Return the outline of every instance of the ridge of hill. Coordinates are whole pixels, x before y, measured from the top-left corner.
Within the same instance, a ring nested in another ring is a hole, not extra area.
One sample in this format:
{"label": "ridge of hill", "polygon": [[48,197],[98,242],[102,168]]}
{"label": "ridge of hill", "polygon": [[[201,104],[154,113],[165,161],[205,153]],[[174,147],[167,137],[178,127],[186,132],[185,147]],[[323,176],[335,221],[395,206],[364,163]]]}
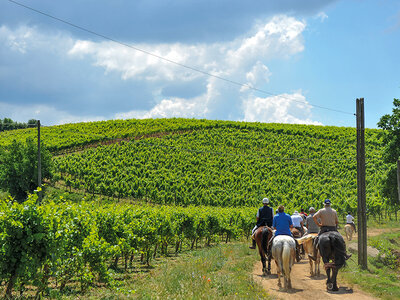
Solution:
{"label": "ridge of hill", "polygon": [[[62,125],[41,128],[42,140],[53,153],[67,149],[74,149],[98,143],[97,147],[54,158],[56,169],[56,178],[68,186],[111,197],[129,197],[162,204],[228,206],[234,207],[258,205],[263,197],[269,197],[274,207],[282,203],[290,210],[312,207],[322,207],[322,200],[330,197],[339,213],[356,210],[357,203],[356,170],[356,129],[352,128],[304,125],[254,123],[187,119],[116,120]],[[385,201],[379,193],[379,187],[388,167],[382,160],[383,146],[376,129],[366,129],[365,135],[366,141],[367,205],[370,214],[379,213]],[[23,140],[37,135],[33,129],[0,133],[0,145],[6,146],[13,139]]]}

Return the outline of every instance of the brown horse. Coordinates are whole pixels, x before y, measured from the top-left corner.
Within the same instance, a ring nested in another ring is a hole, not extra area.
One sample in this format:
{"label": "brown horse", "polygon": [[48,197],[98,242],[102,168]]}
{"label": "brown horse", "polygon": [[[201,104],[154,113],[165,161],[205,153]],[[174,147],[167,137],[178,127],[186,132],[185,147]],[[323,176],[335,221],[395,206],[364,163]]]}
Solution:
{"label": "brown horse", "polygon": [[[302,245],[305,252],[307,254],[313,255],[314,246],[313,245],[314,239],[317,235],[317,233],[312,233],[304,236],[297,240],[300,245]],[[317,252],[317,257],[315,263],[309,256],[310,272],[311,277],[320,275],[320,260],[321,258],[319,252]]]}
{"label": "brown horse", "polygon": [[[271,238],[273,234],[273,232],[271,228],[267,226],[262,226],[258,228],[257,229],[254,234],[254,238],[256,242],[261,259],[261,260],[263,267],[262,271],[264,276],[267,275],[271,274],[271,257],[267,256],[267,249],[269,241]],[[268,259],[268,269],[266,266],[266,262]]]}
{"label": "brown horse", "polygon": [[295,237],[296,239],[301,237],[302,236],[300,231],[294,227],[293,227],[291,228],[290,229],[290,230],[294,239]]}

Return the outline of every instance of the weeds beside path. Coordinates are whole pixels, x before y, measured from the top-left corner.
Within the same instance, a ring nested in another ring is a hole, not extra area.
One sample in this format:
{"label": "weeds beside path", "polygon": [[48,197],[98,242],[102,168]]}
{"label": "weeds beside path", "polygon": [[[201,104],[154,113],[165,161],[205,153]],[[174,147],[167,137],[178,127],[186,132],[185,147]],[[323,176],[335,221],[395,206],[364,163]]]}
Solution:
{"label": "weeds beside path", "polygon": [[163,262],[145,274],[137,274],[129,278],[122,279],[121,286],[113,289],[100,288],[94,289],[82,298],[97,299],[191,299],[268,299],[266,292],[254,282],[250,274],[253,267],[254,255],[248,248],[247,243],[229,243],[184,253],[175,258],[163,258]]}

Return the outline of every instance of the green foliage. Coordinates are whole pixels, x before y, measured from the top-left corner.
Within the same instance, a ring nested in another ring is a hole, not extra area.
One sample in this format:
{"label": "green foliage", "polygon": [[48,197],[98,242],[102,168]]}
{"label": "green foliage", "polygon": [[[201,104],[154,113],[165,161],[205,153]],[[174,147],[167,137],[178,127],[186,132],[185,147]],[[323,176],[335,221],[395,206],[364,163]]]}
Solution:
{"label": "green foliage", "polygon": [[380,134],[382,138],[385,145],[385,150],[383,156],[384,161],[392,164],[389,169],[385,175],[385,179],[382,188],[382,194],[390,200],[390,205],[396,210],[398,210],[400,206],[400,201],[397,190],[397,161],[400,157],[400,99],[394,99],[393,103],[394,107],[392,110],[392,115],[387,114],[381,117],[380,121],[378,123],[378,127],[382,128],[384,131]]}
{"label": "green foliage", "polygon": [[[334,202],[335,208],[341,213],[355,210],[357,203],[355,145],[355,130],[346,128],[328,128],[313,126],[303,126],[241,123],[227,124],[222,123],[219,127],[202,128],[179,134],[165,134],[163,138],[155,137],[94,148],[79,153],[57,157],[55,163],[58,178],[64,181],[66,185],[95,194],[100,194],[110,197],[130,197],[163,204],[196,205],[231,206],[256,206],[266,194],[275,206],[283,203],[289,211],[310,206],[321,207],[323,198],[330,197]],[[367,185],[369,212],[373,214],[378,213],[383,204],[378,187],[386,166],[380,162],[381,144],[376,140],[377,130],[367,131]]]}
{"label": "green foliage", "polygon": [[24,123],[16,122],[9,118],[4,118],[2,121],[0,118],[0,132],[3,131],[8,131],[18,129],[22,129],[26,128],[31,127],[37,124],[37,120],[33,119],[29,120],[28,123]]}
{"label": "green foliage", "polygon": [[[28,193],[32,193],[37,187],[38,180],[37,167],[37,145],[32,139],[28,138],[25,143],[14,141],[6,148],[0,148],[0,161],[2,164],[0,171],[0,188],[8,192],[19,201],[24,201]],[[41,148],[42,178],[52,178],[52,163],[51,154],[44,145]]]}
{"label": "green foliage", "polygon": [[224,241],[248,234],[254,222],[254,209],[239,209],[196,207],[163,207],[107,205],[101,207],[85,202],[78,204],[65,202],[57,203],[51,201],[39,206],[35,204],[37,196],[31,196],[28,201],[20,204],[4,200],[0,201],[0,279],[6,282],[7,286],[15,286],[32,285],[37,286],[38,292],[45,291],[50,277],[58,280],[61,292],[71,281],[79,281],[82,292],[95,282],[103,282],[114,286],[112,272],[109,267],[115,259],[121,257],[127,260],[131,255],[142,254],[148,264],[158,249],[167,253],[168,246],[174,246],[176,252],[180,250],[176,246],[184,243],[192,248],[195,242],[203,239],[207,243]]}
{"label": "green foliage", "polygon": [[43,217],[44,211],[42,207],[36,206],[36,198],[33,196],[22,205],[15,203],[0,200],[1,213],[0,214],[0,279],[8,283],[11,290],[15,283],[23,283],[35,280],[38,272],[50,255],[52,247],[52,242],[49,235],[49,225],[46,218]]}

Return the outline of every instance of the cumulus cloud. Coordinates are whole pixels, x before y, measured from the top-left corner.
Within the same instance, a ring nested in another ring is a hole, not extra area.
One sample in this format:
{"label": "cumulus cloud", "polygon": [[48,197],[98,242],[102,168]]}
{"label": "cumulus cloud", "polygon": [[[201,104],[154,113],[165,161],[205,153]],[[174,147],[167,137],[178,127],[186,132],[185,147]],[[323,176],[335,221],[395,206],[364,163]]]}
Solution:
{"label": "cumulus cloud", "polygon": [[[171,117],[175,116],[192,117],[200,117],[238,120],[243,119],[242,105],[254,97],[255,93],[250,87],[265,87],[272,75],[268,67],[265,63],[277,58],[286,59],[304,50],[304,43],[302,35],[306,25],[304,21],[299,21],[292,17],[282,16],[276,16],[264,25],[255,27],[252,34],[223,43],[203,44],[192,45],[179,43],[171,44],[147,44],[135,45],[140,51],[110,42],[95,43],[83,40],[77,41],[69,52],[70,56],[79,59],[89,58],[93,60],[93,65],[103,68],[106,73],[114,72],[121,75],[121,79],[135,81],[141,80],[154,82],[154,96],[160,100],[149,110],[135,110],[114,114],[117,118],[140,117]],[[176,97],[170,94],[168,99],[161,92],[171,84],[176,85],[185,85],[196,80],[204,82],[204,90],[201,95],[188,93],[186,98]],[[216,76],[226,78],[242,85],[229,83],[214,77],[195,72],[189,68],[184,68],[180,65],[186,65]],[[281,122],[312,122],[307,119],[302,120],[292,117],[282,117]],[[284,104],[280,101],[271,101],[272,105],[279,106]],[[292,104],[288,102],[283,112],[287,112]],[[146,52],[154,54],[149,56]],[[293,111],[298,107],[293,106]]]}
{"label": "cumulus cloud", "polygon": [[150,110],[148,111],[132,111],[125,113],[119,113],[115,115],[115,119],[123,119],[136,118],[138,119],[155,118],[182,117],[187,118],[205,118],[207,114],[207,107],[201,98],[199,99],[189,100],[178,98],[173,98],[169,99],[164,99]]}
{"label": "cumulus cloud", "polygon": [[[42,113],[47,109],[48,121],[56,124],[68,122],[113,118],[126,118],[187,117],[255,121],[253,120],[296,123],[312,123],[310,106],[305,108],[293,101],[284,101],[285,97],[302,98],[303,103],[308,101],[299,93],[278,97],[260,98],[258,93],[251,87],[269,90],[268,82],[273,75],[268,66],[269,62],[278,59],[288,59],[304,50],[303,32],[306,26],[306,22],[292,17],[280,15],[254,27],[247,34],[229,41],[214,43],[143,43],[128,47],[108,41],[98,42],[80,39],[76,40],[69,36],[58,32],[51,34],[43,34],[34,28],[20,27],[14,31],[4,26],[0,28],[0,41],[6,41],[6,47],[0,46],[6,57],[12,55],[25,64],[18,64],[17,69],[10,67],[6,76],[0,72],[0,79],[14,78],[19,85],[11,84],[15,102],[7,109],[12,115],[14,110],[28,107],[36,111],[39,106]],[[36,78],[22,79],[17,76],[29,69],[32,75],[35,67],[41,69],[33,89],[19,89],[25,82],[34,83]],[[28,95],[31,102],[25,107],[21,104]],[[190,69],[197,69],[216,76],[208,76]],[[268,112],[260,107],[268,99]],[[6,103],[5,96],[0,92],[0,102]],[[221,80],[217,77],[227,78],[229,82]],[[5,90],[9,86],[3,83]],[[52,100],[44,102],[43,98]],[[137,47],[143,51],[132,49]],[[183,68],[183,64],[191,68]]]}
{"label": "cumulus cloud", "polygon": [[244,117],[244,121],[257,122],[291,123],[302,124],[322,125],[322,123],[314,121],[309,118],[311,114],[311,107],[303,95],[299,92],[292,94],[284,94],[263,98],[250,98],[243,102]]}

